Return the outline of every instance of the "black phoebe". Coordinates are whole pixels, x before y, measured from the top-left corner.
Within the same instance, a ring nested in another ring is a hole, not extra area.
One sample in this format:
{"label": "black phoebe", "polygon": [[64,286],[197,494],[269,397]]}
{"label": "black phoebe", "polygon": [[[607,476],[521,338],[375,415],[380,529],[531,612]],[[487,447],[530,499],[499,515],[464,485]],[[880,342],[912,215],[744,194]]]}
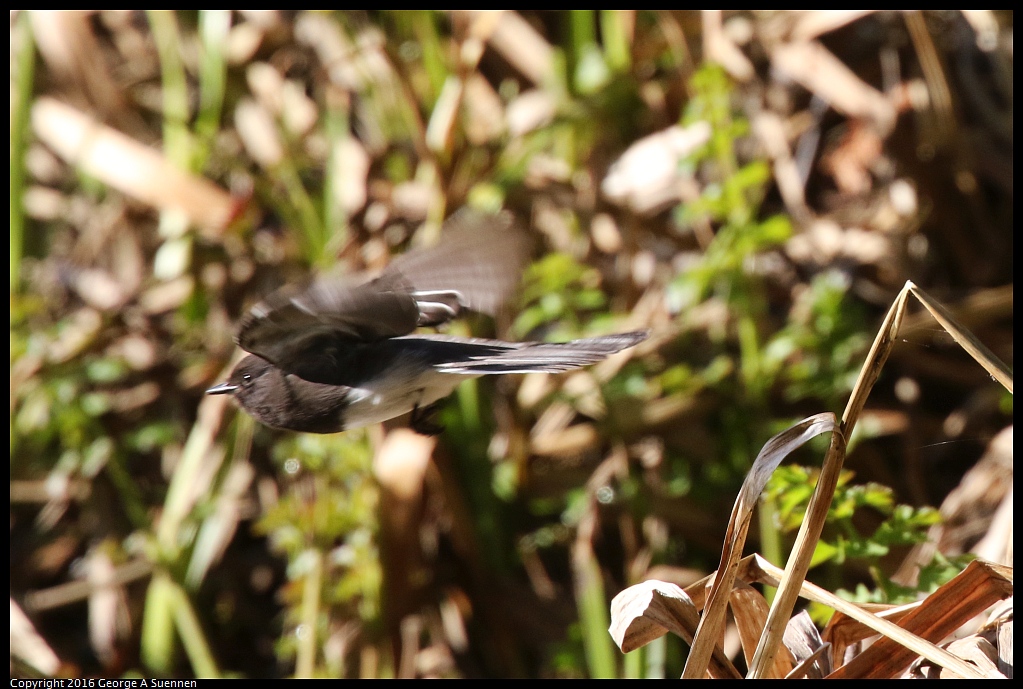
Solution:
{"label": "black phoebe", "polygon": [[354,277],[317,280],[302,287],[284,287],[253,308],[241,324],[237,343],[250,354],[237,365],[226,382],[209,389],[207,394],[231,394],[246,411],[267,426],[304,432],[332,433],[383,421],[413,411],[412,427],[421,432],[438,432],[425,417],[435,403],[449,395],[462,380],[491,374],[565,371],[595,363],[648,337],[646,332],[632,332],[552,344],[533,342],[518,343],[430,334],[411,335],[417,327],[443,324],[467,310],[493,314],[520,279],[527,253],[525,236],[513,229],[507,215],[485,218],[465,211],[447,221],[442,241],[434,248],[409,252],[394,260],[377,278]]}

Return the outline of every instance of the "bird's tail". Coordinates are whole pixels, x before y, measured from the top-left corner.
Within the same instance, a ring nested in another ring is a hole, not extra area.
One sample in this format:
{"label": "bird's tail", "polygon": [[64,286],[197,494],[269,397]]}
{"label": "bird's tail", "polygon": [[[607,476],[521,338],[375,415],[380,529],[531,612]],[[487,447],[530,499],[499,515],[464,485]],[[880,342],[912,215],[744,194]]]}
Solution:
{"label": "bird's tail", "polygon": [[[648,337],[649,331],[630,332],[576,340],[563,343],[507,343],[482,340],[466,340],[466,344],[475,343],[480,344],[479,355],[466,351],[467,356],[460,360],[445,362],[436,366],[437,370],[447,373],[474,375],[546,372],[563,372],[596,363],[615,353],[639,343]],[[451,341],[455,338],[445,338]]]}

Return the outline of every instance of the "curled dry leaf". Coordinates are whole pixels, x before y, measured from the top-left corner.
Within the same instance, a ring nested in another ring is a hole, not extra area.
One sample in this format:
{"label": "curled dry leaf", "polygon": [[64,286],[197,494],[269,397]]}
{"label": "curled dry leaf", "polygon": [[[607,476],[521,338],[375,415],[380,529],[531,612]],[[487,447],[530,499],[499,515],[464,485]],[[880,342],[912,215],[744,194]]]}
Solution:
{"label": "curled dry leaf", "polygon": [[[662,636],[669,631],[690,642],[698,624],[699,614],[691,598],[679,586],[662,581],[650,580],[630,587],[619,593],[612,601],[610,633],[615,642],[623,652],[630,652]],[[742,678],[720,650],[716,649],[708,670],[713,677],[737,679]]]}
{"label": "curled dry leaf", "polygon": [[671,631],[682,638],[691,638],[698,621],[698,613],[690,597],[677,585],[659,581],[647,581],[627,588],[614,597],[611,604],[612,621],[609,631],[618,647],[626,653],[641,647]]}
{"label": "curled dry leaf", "polygon": [[[817,679],[827,675],[831,670],[830,657],[827,653],[831,645],[825,643],[807,612],[803,610],[789,620],[783,637],[785,649],[793,655],[798,664],[786,677],[791,678],[807,677]],[[775,661],[782,658],[784,654],[779,654]]]}

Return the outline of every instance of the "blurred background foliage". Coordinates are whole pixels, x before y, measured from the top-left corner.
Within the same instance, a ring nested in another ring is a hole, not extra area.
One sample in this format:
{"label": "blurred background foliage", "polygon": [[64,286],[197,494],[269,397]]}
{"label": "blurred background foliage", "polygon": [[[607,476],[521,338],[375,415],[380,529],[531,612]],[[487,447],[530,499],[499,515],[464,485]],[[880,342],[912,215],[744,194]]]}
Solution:
{"label": "blurred background foliage", "polygon": [[[943,301],[1002,358],[1012,363],[1012,12],[656,12],[579,10],[551,12],[11,12],[11,534],[12,676],[678,676],[686,651],[667,638],[623,658],[607,634],[609,599],[627,585],[654,576],[685,585],[714,570],[734,493],[764,440],[799,417],[842,407],[881,315],[908,278]],[[409,436],[400,421],[334,436],[304,436],[266,430],[204,390],[224,377],[235,359],[234,323],[261,295],[312,270],[372,271],[406,248],[435,241],[445,217],[466,204],[488,212],[510,210],[536,247],[519,296],[502,318],[456,324],[453,333],[551,340],[651,327],[651,340],[587,371],[465,382],[447,405],[437,439]],[[1011,483],[1012,401],[926,317],[911,319],[865,413],[811,578],[864,600],[899,602],[927,590],[981,542]],[[794,465],[777,472],[762,506],[759,551],[782,562],[816,474]],[[805,451],[796,461],[813,468],[820,456]],[[941,543],[922,555],[912,545]]]}

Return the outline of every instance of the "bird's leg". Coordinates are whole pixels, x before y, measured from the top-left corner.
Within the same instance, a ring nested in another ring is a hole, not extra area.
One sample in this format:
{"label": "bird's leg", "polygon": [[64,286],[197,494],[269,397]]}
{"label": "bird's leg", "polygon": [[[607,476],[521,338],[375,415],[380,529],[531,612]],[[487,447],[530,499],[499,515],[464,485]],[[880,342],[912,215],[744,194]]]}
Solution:
{"label": "bird's leg", "polygon": [[421,408],[418,404],[412,409],[410,424],[412,429],[418,433],[428,436],[435,436],[440,434],[445,429],[442,425],[436,422],[432,418],[442,406],[443,400],[440,400]]}

